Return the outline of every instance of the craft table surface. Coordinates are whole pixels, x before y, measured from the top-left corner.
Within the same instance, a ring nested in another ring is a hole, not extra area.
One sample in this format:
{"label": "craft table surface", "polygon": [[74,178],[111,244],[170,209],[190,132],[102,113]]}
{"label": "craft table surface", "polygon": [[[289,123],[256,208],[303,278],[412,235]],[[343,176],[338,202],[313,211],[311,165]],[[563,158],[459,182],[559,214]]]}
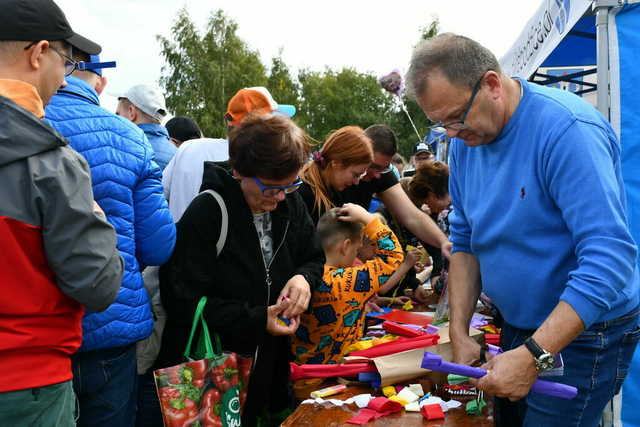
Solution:
{"label": "craft table surface", "polygon": [[[365,424],[365,426],[387,426],[394,427],[407,426],[474,427],[485,427],[494,426],[493,411],[493,399],[486,396],[487,405],[483,410],[481,415],[467,415],[464,408],[464,404],[473,398],[464,396],[456,396],[455,400],[463,401],[463,406],[447,411],[444,419],[428,421],[418,412],[407,412],[403,410],[399,413],[383,417],[373,422]],[[308,404],[300,405],[285,421],[281,426],[286,427],[292,427],[303,426],[314,427],[355,426],[345,422],[358,413],[359,409],[355,404],[345,405],[339,407],[326,402],[322,404]],[[354,395],[373,392],[371,388],[362,386],[349,386],[345,392],[325,398],[345,400]],[[415,304],[413,311],[433,311],[435,309],[422,304]],[[335,384],[335,382],[324,382],[323,384],[309,389],[310,391]],[[434,303],[438,300],[435,295],[430,297],[428,303]]]}
{"label": "craft table surface", "polygon": [[[373,422],[365,424],[365,426],[389,426],[393,427],[408,426],[422,426],[463,427],[471,426],[488,427],[494,425],[492,399],[487,398],[487,405],[483,410],[482,415],[467,415],[463,406],[447,411],[444,419],[428,421],[418,412],[407,412],[403,410],[398,413],[383,417]],[[302,404],[289,416],[281,426],[286,427],[294,427],[301,426],[316,427],[355,426],[345,422],[356,414],[360,410],[355,404],[338,406],[326,402],[322,404]],[[355,395],[365,393],[371,393],[372,389],[362,386],[349,386],[345,392],[324,399],[329,399],[333,398],[343,400]],[[473,398],[465,396],[456,396],[455,399],[465,403]]]}

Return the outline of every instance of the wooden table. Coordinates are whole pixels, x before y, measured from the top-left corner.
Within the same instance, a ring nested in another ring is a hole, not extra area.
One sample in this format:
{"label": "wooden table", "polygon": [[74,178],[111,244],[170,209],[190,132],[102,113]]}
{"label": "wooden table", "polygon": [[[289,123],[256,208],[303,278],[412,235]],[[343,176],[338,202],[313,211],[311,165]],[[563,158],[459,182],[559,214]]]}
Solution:
{"label": "wooden table", "polygon": [[[463,403],[461,407],[445,412],[445,418],[440,420],[428,421],[418,412],[407,412],[403,410],[398,413],[380,418],[373,422],[364,425],[369,426],[388,426],[395,427],[406,426],[479,427],[494,427],[493,410],[493,398],[485,397],[487,404],[481,415],[466,415],[464,404],[473,398],[465,396],[455,396],[455,399]],[[345,422],[356,414],[360,410],[355,404],[336,406],[329,403],[321,404],[302,404],[280,425],[286,427],[295,427],[299,426],[318,427],[354,426]],[[352,396],[365,393],[374,394],[369,386],[349,386],[345,392],[325,398],[345,400]],[[326,381],[321,384],[317,384],[306,390],[295,390],[298,398],[303,399],[308,398],[309,392],[315,390],[335,384],[335,382]],[[425,311],[429,309],[426,305],[416,304],[414,311]],[[437,300],[434,294],[429,302],[434,304]],[[411,383],[422,382],[414,379]]]}
{"label": "wooden table", "polygon": [[[467,415],[464,408],[464,403],[473,399],[465,396],[456,396],[455,400],[462,402],[463,406],[445,412],[445,418],[440,420],[428,421],[418,412],[407,412],[403,410],[399,413],[383,417],[373,422],[364,425],[369,426],[390,426],[394,427],[405,426],[425,426],[462,427],[471,426],[488,427],[494,425],[492,399],[486,397],[487,405],[483,411],[482,415]],[[354,426],[345,422],[355,415],[360,410],[355,404],[345,405],[338,407],[326,402],[322,404],[303,404],[298,406],[294,413],[289,416],[281,426],[286,427],[308,426],[315,427]],[[345,400],[352,396],[364,393],[371,393],[372,389],[361,386],[349,386],[345,392],[327,398],[332,398]],[[322,387],[327,386],[323,383]]]}

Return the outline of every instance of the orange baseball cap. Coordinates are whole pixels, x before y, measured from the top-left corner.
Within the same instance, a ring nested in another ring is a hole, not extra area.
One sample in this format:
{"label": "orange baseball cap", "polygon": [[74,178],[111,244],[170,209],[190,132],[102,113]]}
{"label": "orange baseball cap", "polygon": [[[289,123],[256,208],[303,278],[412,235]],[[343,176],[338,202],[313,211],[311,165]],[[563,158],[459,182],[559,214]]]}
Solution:
{"label": "orange baseball cap", "polygon": [[230,126],[236,126],[250,113],[265,114],[273,112],[277,112],[285,115],[291,117],[295,115],[296,109],[293,105],[278,105],[273,98],[267,89],[263,87],[243,88],[235,94],[229,101],[225,118]]}

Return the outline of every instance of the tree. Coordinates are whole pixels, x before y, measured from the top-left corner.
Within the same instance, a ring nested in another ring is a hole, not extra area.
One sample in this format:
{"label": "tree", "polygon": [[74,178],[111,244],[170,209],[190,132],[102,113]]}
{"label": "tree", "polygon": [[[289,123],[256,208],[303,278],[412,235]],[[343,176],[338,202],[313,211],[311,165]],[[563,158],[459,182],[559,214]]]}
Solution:
{"label": "tree", "polygon": [[351,68],[344,68],[338,72],[327,68],[324,72],[318,72],[303,70],[299,73],[299,80],[301,88],[300,115],[297,121],[306,128],[307,132],[313,137],[319,140],[324,140],[331,131],[336,130],[346,125],[355,125],[365,128],[376,123],[385,123],[392,106],[391,96],[381,90],[374,75],[358,72]]}
{"label": "tree", "polygon": [[297,107],[299,104],[299,86],[298,84],[291,75],[288,67],[282,58],[282,48],[277,56],[272,58],[272,62],[267,83],[267,88],[277,103],[284,104],[289,104]]}
{"label": "tree", "polygon": [[165,60],[161,73],[160,84],[164,89],[168,109],[174,114],[188,116],[197,121],[206,136],[219,137],[226,135],[226,125],[223,119],[229,99],[242,87],[263,86],[267,83],[266,71],[257,52],[250,49],[245,42],[236,35],[237,25],[220,10],[212,13],[206,26],[206,31],[203,35],[198,31],[185,8],[179,11],[171,30],[172,39],[158,35],[157,39],[161,45],[161,53]]}

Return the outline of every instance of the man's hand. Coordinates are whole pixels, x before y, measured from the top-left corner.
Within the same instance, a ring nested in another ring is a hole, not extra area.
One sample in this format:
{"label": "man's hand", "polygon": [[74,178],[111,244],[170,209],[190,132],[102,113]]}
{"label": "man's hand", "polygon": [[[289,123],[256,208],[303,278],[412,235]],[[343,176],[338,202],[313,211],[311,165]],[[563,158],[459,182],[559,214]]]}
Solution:
{"label": "man's hand", "polygon": [[449,260],[450,260],[451,256],[451,252],[453,244],[449,241],[448,240],[441,244],[441,252],[444,257]]}
{"label": "man's hand", "polygon": [[274,336],[291,335],[295,333],[299,324],[299,316],[289,317],[283,314],[284,317],[287,317],[290,322],[289,326],[283,325],[278,321],[277,316],[290,306],[290,302],[286,299],[280,298],[277,304],[267,307],[267,318],[266,331],[270,334]]}
{"label": "man's hand", "polygon": [[353,222],[359,222],[366,226],[370,222],[376,217],[362,207],[356,204],[350,203],[346,203],[338,210],[338,219],[342,221]]}
{"label": "man's hand", "polygon": [[470,366],[480,361],[481,345],[468,335],[463,337],[457,338],[451,337],[451,342],[453,355],[452,362]]}
{"label": "man's hand", "polygon": [[288,299],[288,305],[283,315],[288,318],[292,318],[298,316],[302,313],[307,310],[311,295],[310,286],[306,279],[301,275],[299,274],[292,277],[286,284],[280,294],[279,299]]}
{"label": "man's hand", "polygon": [[520,400],[528,394],[532,385],[537,378],[537,373],[534,360],[531,354],[523,345],[494,357],[481,367],[487,371],[487,375],[477,380],[471,380],[477,387],[492,395],[507,398],[512,401]]}

